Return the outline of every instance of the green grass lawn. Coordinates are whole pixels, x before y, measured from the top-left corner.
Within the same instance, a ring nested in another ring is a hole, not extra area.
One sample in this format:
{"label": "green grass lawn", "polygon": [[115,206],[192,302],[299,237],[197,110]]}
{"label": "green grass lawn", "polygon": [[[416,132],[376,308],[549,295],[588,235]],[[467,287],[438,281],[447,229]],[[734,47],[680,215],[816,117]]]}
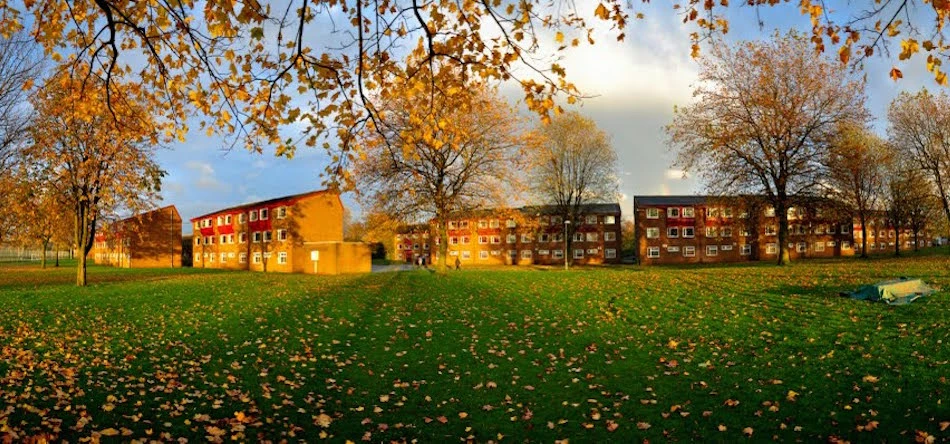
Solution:
{"label": "green grass lawn", "polygon": [[[216,440],[391,441],[549,441],[566,438],[576,442],[793,440],[911,441],[922,438],[950,441],[950,261],[942,254],[899,259],[804,261],[782,269],[767,264],[674,268],[613,268],[574,270],[466,270],[439,277],[426,271],[335,277],[185,270],[121,270],[91,266],[89,288],[73,288],[73,268],[39,270],[37,266],[0,266],[0,434],[16,440],[38,435],[73,441],[92,436],[105,439]],[[838,291],[897,276],[921,277],[939,289],[935,295],[907,306],[894,307],[838,297]]]}

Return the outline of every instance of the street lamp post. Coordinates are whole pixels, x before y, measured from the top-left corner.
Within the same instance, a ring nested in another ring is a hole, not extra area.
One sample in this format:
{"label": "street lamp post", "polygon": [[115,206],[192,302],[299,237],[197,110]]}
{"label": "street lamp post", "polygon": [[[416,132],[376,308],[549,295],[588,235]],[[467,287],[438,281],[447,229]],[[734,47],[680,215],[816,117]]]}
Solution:
{"label": "street lamp post", "polygon": [[567,270],[569,269],[568,254],[568,236],[569,226],[572,222],[569,220],[565,220],[564,223],[564,269]]}

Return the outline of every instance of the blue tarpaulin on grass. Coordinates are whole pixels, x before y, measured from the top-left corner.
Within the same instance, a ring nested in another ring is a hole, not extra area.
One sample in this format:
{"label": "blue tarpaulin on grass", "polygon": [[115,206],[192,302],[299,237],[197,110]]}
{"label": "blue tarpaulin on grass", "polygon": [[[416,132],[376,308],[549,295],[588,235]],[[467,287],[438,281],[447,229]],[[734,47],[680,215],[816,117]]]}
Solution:
{"label": "blue tarpaulin on grass", "polygon": [[914,279],[900,278],[900,279],[881,282],[871,285],[866,285],[859,288],[853,292],[848,292],[843,294],[854,299],[876,301],[883,301],[892,305],[902,305],[910,303],[919,298],[925,296],[932,294],[935,290],[919,279]]}

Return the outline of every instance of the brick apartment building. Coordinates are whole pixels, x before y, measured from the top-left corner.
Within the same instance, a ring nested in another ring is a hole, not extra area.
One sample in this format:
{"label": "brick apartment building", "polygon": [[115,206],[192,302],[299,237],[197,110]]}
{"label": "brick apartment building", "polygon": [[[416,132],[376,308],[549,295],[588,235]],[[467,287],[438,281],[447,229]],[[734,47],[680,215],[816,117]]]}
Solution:
{"label": "brick apartment building", "polygon": [[371,261],[369,245],[359,242],[343,242],[343,205],[339,194],[325,189],[221,209],[192,219],[193,229],[192,247],[194,267],[279,272],[334,274],[370,271]]}
{"label": "brick apartment building", "polygon": [[96,234],[94,244],[90,253],[95,264],[126,268],[181,267],[182,235],[182,220],[176,208],[172,205],[136,215],[102,227]]}
{"label": "brick apartment building", "polygon": [[[526,206],[513,209],[479,210],[455,217],[448,222],[448,262],[453,265],[457,257],[462,264],[489,265],[526,265],[530,264],[559,265],[564,263],[565,247],[564,237],[565,225],[561,217],[555,214],[555,206]],[[569,253],[573,264],[600,264],[620,262],[621,237],[621,217],[619,204],[588,204],[582,208],[580,222],[575,230]],[[425,226],[411,226],[399,231],[395,239],[396,250],[395,257],[411,262],[420,256],[426,257],[430,263],[438,260],[438,237]]]}
{"label": "brick apartment building", "polygon": [[[664,264],[730,262],[777,259],[779,222],[772,207],[759,197],[667,196],[635,196],[634,203],[637,254],[642,264]],[[855,255],[854,231],[856,226],[850,216],[843,216],[819,200],[802,200],[788,209],[789,223],[788,247],[791,258],[850,256]]]}
{"label": "brick apartment building", "polygon": [[[912,229],[896,229],[887,222],[886,217],[882,214],[873,215],[867,222],[868,240],[868,254],[886,254],[895,252],[895,243],[900,243],[901,251],[907,251],[932,245],[934,239],[929,230],[925,229],[915,234]],[[855,218],[853,228],[856,253],[860,253],[862,246],[862,232],[860,222]]]}

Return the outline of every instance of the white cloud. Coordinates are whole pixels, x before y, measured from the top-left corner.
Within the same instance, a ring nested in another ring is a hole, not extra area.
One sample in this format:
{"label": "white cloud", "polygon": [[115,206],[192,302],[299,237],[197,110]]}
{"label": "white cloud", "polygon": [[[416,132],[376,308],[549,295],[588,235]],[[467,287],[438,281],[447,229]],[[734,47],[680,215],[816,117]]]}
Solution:
{"label": "white cloud", "polygon": [[197,176],[194,180],[194,185],[196,188],[223,192],[230,191],[231,187],[227,184],[218,180],[213,167],[210,163],[195,160],[191,160],[185,163],[185,168],[197,174]]}
{"label": "white cloud", "polygon": [[667,179],[686,179],[690,177],[687,171],[675,169],[668,169],[665,175]]}

